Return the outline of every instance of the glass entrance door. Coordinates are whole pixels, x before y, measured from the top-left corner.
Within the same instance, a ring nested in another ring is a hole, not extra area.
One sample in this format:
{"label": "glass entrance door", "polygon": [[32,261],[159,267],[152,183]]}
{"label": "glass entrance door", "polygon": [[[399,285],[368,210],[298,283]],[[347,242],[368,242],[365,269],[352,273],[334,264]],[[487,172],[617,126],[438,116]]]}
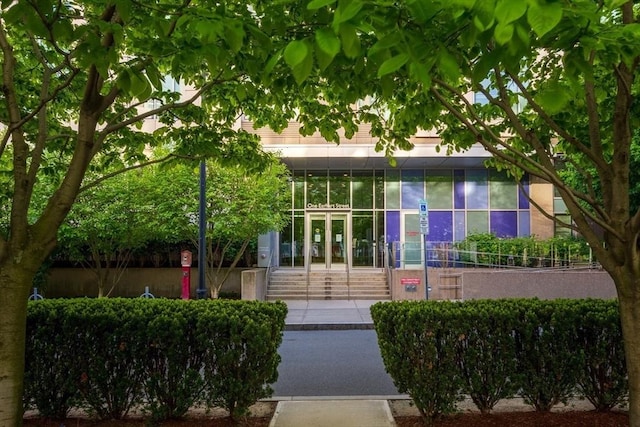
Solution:
{"label": "glass entrance door", "polygon": [[309,214],[308,227],[309,232],[307,233],[310,251],[309,258],[311,269],[345,269],[348,262],[347,254],[349,253],[350,249],[348,234],[347,218],[348,214],[344,213],[315,213]]}

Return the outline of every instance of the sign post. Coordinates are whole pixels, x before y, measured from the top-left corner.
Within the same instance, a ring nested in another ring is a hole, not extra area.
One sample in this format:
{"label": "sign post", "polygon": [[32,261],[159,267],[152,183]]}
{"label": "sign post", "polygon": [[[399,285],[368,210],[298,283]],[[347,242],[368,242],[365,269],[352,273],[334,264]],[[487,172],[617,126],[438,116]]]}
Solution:
{"label": "sign post", "polygon": [[424,254],[424,263],[425,285],[425,295],[427,301],[429,298],[429,288],[427,268],[428,264],[427,245],[427,237],[429,230],[428,203],[424,198],[419,201],[419,221],[420,231],[423,236],[422,241],[423,250]]}

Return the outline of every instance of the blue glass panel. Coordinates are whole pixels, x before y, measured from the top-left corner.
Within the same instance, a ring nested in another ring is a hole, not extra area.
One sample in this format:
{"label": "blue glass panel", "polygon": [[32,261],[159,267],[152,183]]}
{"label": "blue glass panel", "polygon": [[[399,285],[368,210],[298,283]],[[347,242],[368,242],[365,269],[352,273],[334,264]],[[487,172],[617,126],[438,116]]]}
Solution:
{"label": "blue glass panel", "polygon": [[418,209],[419,200],[425,197],[424,188],[424,170],[404,170],[401,172],[402,198],[402,209]]}
{"label": "blue glass panel", "polygon": [[518,213],[518,236],[531,236],[530,223],[530,211],[522,211]]}
{"label": "blue glass panel", "polygon": [[429,214],[429,228],[428,241],[444,241],[448,242],[453,241],[453,215],[451,211],[431,211]]}
{"label": "blue glass panel", "polygon": [[454,172],[454,209],[465,209],[465,171],[461,169],[455,169]]}
{"label": "blue glass panel", "polygon": [[[393,242],[400,242],[400,211],[386,211],[386,243],[391,250]],[[396,254],[394,254],[396,261],[395,267],[398,268],[400,267],[400,259],[401,259],[399,251],[400,245],[398,245],[398,250]]]}
{"label": "blue glass panel", "polygon": [[464,240],[466,236],[466,229],[465,216],[466,216],[464,211],[455,211],[454,214],[454,240],[459,241]]}
{"label": "blue glass panel", "polygon": [[[530,205],[529,201],[525,195],[525,194],[529,195],[530,193],[529,181],[528,176],[524,176],[522,180],[522,188],[519,188],[518,195],[518,209],[529,209]],[[522,192],[524,187],[524,193]]]}
{"label": "blue glass panel", "polygon": [[467,209],[488,209],[488,183],[487,170],[481,169],[470,169],[466,171],[467,182],[466,180],[465,190],[467,197]]}
{"label": "blue glass panel", "polygon": [[510,237],[517,237],[518,229],[517,219],[518,219],[516,211],[490,211],[490,232],[501,238]]}

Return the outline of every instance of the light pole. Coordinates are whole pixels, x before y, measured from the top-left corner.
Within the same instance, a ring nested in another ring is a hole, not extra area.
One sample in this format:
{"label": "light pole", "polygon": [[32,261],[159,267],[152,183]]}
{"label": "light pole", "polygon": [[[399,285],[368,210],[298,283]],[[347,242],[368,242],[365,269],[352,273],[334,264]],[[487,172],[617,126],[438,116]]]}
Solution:
{"label": "light pole", "polygon": [[200,164],[199,185],[199,237],[198,260],[198,278],[197,299],[204,299],[206,296],[205,276],[206,262],[206,165],[204,160],[201,160]]}

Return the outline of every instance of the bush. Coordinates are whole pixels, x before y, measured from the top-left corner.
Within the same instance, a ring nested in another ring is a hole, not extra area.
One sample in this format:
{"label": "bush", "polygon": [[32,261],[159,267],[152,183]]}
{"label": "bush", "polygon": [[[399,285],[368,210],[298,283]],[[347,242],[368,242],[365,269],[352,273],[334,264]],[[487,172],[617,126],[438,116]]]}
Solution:
{"label": "bush", "polygon": [[25,402],[27,407],[35,407],[42,416],[61,419],[66,417],[70,409],[78,405],[80,401],[80,396],[78,385],[81,375],[78,349],[68,343],[68,338],[73,327],[64,314],[64,306],[53,300],[44,300],[37,303],[30,303],[27,324],[24,385],[25,389]]}
{"label": "bush", "polygon": [[144,367],[147,362],[144,355],[147,346],[146,327],[150,319],[144,316],[143,305],[149,301],[120,299],[100,299],[69,300],[65,302],[67,319],[74,327],[67,338],[80,355],[79,366],[82,371],[79,388],[83,398],[83,406],[91,413],[96,415],[101,419],[120,419],[127,415],[133,406],[141,403]]}
{"label": "bush", "polygon": [[523,299],[515,306],[519,313],[519,318],[515,330],[518,383],[521,395],[526,403],[532,405],[537,411],[547,411],[560,402],[565,403],[575,392],[580,369],[582,368],[584,356],[574,341],[576,327],[580,320],[574,317],[575,313],[563,300],[545,301]]}
{"label": "bush", "polygon": [[182,418],[189,409],[198,403],[205,386],[201,372],[203,365],[203,353],[199,345],[195,328],[198,311],[190,304],[185,304],[178,300],[152,300],[145,304],[149,312],[147,316],[151,319],[147,327],[147,339],[149,344],[146,349],[144,373],[143,377],[146,400],[143,407],[153,421]]}
{"label": "bush", "polygon": [[273,390],[269,385],[277,380],[280,357],[277,350],[282,340],[282,335],[287,309],[285,303],[269,304],[254,302],[227,301],[226,307],[214,307],[210,304],[202,307],[204,311],[199,315],[197,328],[200,347],[204,349],[204,377],[207,387],[205,394],[208,406],[218,406],[226,409],[232,418],[246,413],[249,407],[259,399],[271,396]]}
{"label": "bush", "polygon": [[491,301],[469,301],[463,305],[459,305],[459,316],[452,326],[456,328],[458,339],[456,344],[457,364],[463,382],[462,389],[463,393],[469,395],[476,406],[483,413],[489,413],[500,399],[512,397],[517,392],[517,384],[514,377],[517,371],[515,337],[513,333],[515,322],[515,314],[509,305],[508,301],[501,302]]}
{"label": "bush", "polygon": [[27,326],[27,351],[25,402],[35,405],[42,415],[64,418],[72,406],[82,406],[102,419],[123,418],[133,406],[140,405],[156,420],[181,417],[193,405],[202,401],[224,407],[234,416],[243,412],[258,399],[271,395],[269,383],[276,380],[279,360],[277,349],[281,342],[287,308],[285,304],[235,301],[199,301],[131,299],[76,299],[36,301],[29,303]]}
{"label": "bush", "polygon": [[398,303],[376,303],[371,308],[371,313],[374,323],[383,360],[387,371],[391,376],[399,392],[409,394],[423,417],[428,420],[432,420],[443,414],[454,413],[461,388],[461,378],[456,363],[456,342],[459,336],[455,333],[455,329],[441,326],[450,323],[456,308],[454,303],[448,302],[428,303],[407,301]]}
{"label": "bush", "polygon": [[579,392],[599,410],[607,410],[623,401],[628,392],[617,303],[613,301],[591,300],[565,300],[543,301],[535,299],[511,299],[507,300],[476,300],[461,302],[423,301],[379,303],[372,306],[371,311],[383,360],[399,391],[410,395],[424,418],[429,421],[441,415],[455,411],[456,399],[463,394],[469,395],[481,412],[489,412],[499,400],[517,394],[537,410],[546,411]]}
{"label": "bush", "polygon": [[624,403],[628,394],[628,383],[626,373],[626,364],[621,327],[619,317],[619,309],[616,301],[593,300],[575,302],[576,318],[582,319],[577,328],[577,345],[584,354],[584,362],[578,382],[579,393],[592,404],[597,411],[606,411]]}

